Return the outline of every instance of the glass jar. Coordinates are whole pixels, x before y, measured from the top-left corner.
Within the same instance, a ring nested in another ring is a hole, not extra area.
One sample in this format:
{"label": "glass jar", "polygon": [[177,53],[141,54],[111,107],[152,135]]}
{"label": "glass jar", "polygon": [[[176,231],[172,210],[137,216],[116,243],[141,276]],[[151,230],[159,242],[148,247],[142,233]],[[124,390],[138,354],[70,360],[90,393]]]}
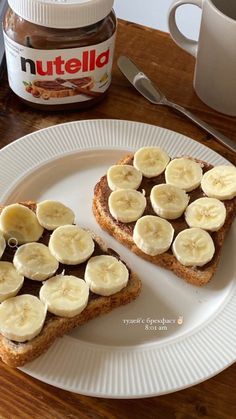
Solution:
{"label": "glass jar", "polygon": [[9,0],[9,8],[6,13],[3,25],[9,84],[14,93],[26,103],[41,110],[85,109],[101,101],[106,95],[111,82],[111,74],[116,32],[116,17],[112,9],[114,0],[53,0]]}

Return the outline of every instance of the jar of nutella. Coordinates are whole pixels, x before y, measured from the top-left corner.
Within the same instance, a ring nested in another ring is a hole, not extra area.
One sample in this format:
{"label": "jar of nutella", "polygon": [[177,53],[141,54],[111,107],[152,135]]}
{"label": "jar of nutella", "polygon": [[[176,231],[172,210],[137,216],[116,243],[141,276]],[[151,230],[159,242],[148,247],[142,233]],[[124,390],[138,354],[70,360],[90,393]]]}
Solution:
{"label": "jar of nutella", "polygon": [[26,103],[41,110],[49,110],[80,109],[96,104],[106,95],[111,82],[111,75],[116,29],[116,17],[112,9],[114,0],[8,0],[9,6],[3,24],[6,55],[9,84],[14,93]]}

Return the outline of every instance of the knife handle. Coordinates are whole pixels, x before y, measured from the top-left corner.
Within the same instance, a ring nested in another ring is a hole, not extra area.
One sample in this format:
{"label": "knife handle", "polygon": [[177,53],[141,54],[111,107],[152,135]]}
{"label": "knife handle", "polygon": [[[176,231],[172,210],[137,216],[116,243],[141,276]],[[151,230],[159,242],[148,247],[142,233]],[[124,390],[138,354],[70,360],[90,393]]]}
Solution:
{"label": "knife handle", "polygon": [[164,104],[181,113],[188,117],[190,120],[203,129],[212,135],[222,144],[228,148],[235,153],[236,151],[236,142],[225,136],[225,135],[218,131],[208,124],[181,106],[172,102],[166,100]]}

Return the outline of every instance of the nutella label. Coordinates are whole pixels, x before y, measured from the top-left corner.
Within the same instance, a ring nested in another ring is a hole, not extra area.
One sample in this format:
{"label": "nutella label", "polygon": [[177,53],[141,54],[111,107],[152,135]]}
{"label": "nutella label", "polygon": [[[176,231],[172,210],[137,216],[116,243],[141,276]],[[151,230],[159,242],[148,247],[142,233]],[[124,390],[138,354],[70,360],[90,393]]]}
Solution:
{"label": "nutella label", "polygon": [[6,56],[7,63],[9,84],[12,90],[20,97],[30,102],[47,105],[55,105],[88,101],[103,94],[108,88],[111,82],[111,75],[115,38],[115,34],[105,42],[87,47],[67,49],[49,50],[36,49],[23,46],[13,41],[4,33]]}

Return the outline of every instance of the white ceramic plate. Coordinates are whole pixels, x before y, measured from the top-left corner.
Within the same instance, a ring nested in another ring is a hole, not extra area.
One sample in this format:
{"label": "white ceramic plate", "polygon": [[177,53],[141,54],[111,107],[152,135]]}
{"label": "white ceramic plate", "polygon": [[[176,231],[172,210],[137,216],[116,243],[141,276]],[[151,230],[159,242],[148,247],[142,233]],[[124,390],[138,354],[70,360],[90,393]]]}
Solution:
{"label": "white ceramic plate", "polygon": [[56,126],[31,134],[11,144],[0,151],[0,202],[7,203],[30,199],[40,200],[48,198],[60,200],[72,207],[76,213],[78,222],[103,236],[106,240],[139,275],[143,283],[142,293],[136,301],[92,321],[60,339],[44,355],[21,369],[26,373],[52,385],[75,392],[92,396],[116,398],[132,398],[159,395],[185,388],[202,381],[216,374],[234,362],[236,358],[236,252],[236,227],[235,222],[227,238],[217,274],[210,284],[203,288],[191,286],[171,273],[140,259],[101,230],[92,214],[91,207],[94,185],[110,166],[125,154],[127,150],[133,151],[144,145],[157,145],[163,147],[172,156],[188,154],[215,164],[229,164],[221,156],[196,142],[177,133],[153,126],[134,122],[110,120],[95,120],[70,123]]}

